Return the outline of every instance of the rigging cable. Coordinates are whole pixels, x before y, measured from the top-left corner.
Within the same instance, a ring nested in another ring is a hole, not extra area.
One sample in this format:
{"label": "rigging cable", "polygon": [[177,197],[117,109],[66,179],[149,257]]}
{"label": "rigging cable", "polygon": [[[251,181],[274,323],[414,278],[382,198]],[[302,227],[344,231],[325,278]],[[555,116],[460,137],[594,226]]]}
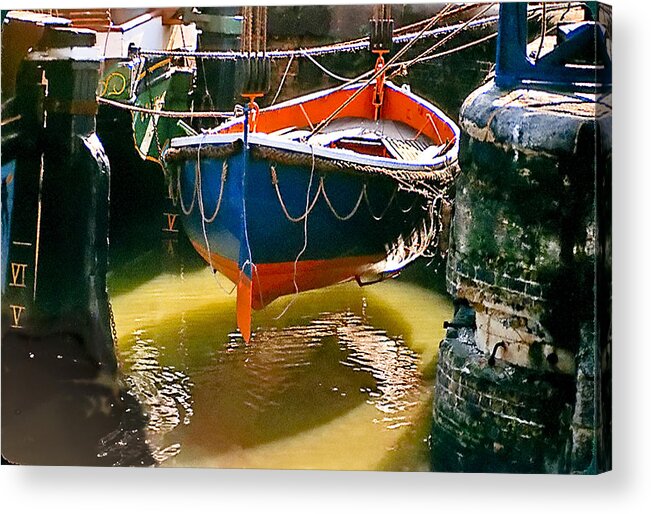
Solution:
{"label": "rigging cable", "polygon": [[[308,137],[308,139],[318,133],[330,123],[342,110],[359,96],[370,83],[382,74],[387,73],[385,68],[392,64],[405,54],[419,39],[415,38],[408,43],[389,60],[386,65],[377,70],[373,74],[365,83],[365,84],[356,91],[332,113],[325,119],[318,124]],[[450,8],[450,4],[446,4],[443,10],[440,11],[438,15],[431,19],[429,23],[420,31],[423,33],[437,23]]]}
{"label": "rigging cable", "polygon": [[[494,7],[494,4],[489,4],[487,7],[459,26],[452,32],[416,57],[406,62],[401,64],[399,70],[394,72],[389,78],[406,69],[418,62],[437,49],[469,26],[474,21],[489,10]],[[387,67],[390,66],[388,62]]]}

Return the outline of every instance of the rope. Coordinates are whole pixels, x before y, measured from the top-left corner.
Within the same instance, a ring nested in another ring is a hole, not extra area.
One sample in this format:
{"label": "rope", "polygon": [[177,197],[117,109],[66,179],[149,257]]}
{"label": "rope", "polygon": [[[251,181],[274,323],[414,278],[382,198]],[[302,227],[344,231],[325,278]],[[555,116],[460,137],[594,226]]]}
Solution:
{"label": "rope", "polygon": [[[367,184],[364,184],[357,200],[351,211],[345,215],[340,214],[333,205],[327,193],[323,176],[321,176],[317,191],[311,203],[308,203],[306,210],[301,216],[295,217],[290,214],[284,201],[278,183],[277,172],[274,166],[271,166],[271,178],[280,205],[287,219],[295,223],[303,221],[313,210],[321,194],[322,194],[327,205],[334,216],[341,221],[347,221],[353,217],[358,211],[362,201],[364,199],[370,215],[377,221],[381,221],[396,198],[399,187],[395,187],[390,198],[381,214],[377,215],[374,213],[368,196],[368,189]],[[401,208],[400,210],[404,213],[410,212],[416,201],[406,211]]]}
{"label": "rope", "polygon": [[181,176],[180,170],[177,174],[177,187],[180,207],[184,215],[190,215],[193,210],[196,197],[196,186],[197,180],[196,175],[197,171],[195,169],[195,186],[192,190],[192,198],[190,208],[186,210],[185,204],[184,206],[183,196],[181,188],[181,181],[180,174]]}
{"label": "rope", "polygon": [[242,6],[242,16],[243,20],[242,31],[242,35],[240,43],[240,47],[241,53],[249,53],[250,55],[251,50],[250,46],[251,40],[251,18],[250,11],[252,7],[250,6]]}
{"label": "rope", "polygon": [[[306,48],[290,50],[269,50],[265,54],[273,60],[304,56],[321,56],[344,52],[368,50],[369,37],[349,42]],[[141,49],[136,52],[144,56],[161,56],[207,58],[230,60],[242,59],[248,52],[224,51],[200,51],[166,50]],[[434,38],[454,31],[464,23],[460,23],[434,29],[394,36],[393,40],[394,44],[408,43],[414,40]],[[469,25],[472,29],[495,23],[499,17],[494,14],[483,19],[474,21]]]}
{"label": "rope", "polygon": [[543,47],[547,29],[546,6],[543,2],[543,9],[542,14],[540,43],[536,53],[535,62],[538,62]]}
{"label": "rope", "polygon": [[358,210],[362,200],[366,193],[366,184],[364,184],[360,192],[360,195],[355,205],[349,214],[345,216],[339,214],[334,207],[331,202],[326,192],[323,176],[321,180],[320,187],[323,192],[324,198],[329,208],[333,214],[338,220],[342,221],[346,221],[352,218],[356,214]]}
{"label": "rope", "polygon": [[307,248],[308,242],[308,210],[310,194],[315,171],[315,162],[314,147],[310,144],[312,159],[312,165],[306,195],[306,210],[304,220],[304,243],[294,262],[294,275],[293,279],[296,293],[300,292],[298,286],[296,279],[297,269],[297,265],[300,258],[303,255]]}
{"label": "rope", "polygon": [[272,107],[275,103],[278,97],[279,96],[292,63],[294,59],[294,56],[291,56],[289,60],[281,80],[277,91],[271,103]]}
{"label": "rope", "polygon": [[[155,142],[156,140],[157,159],[159,162],[162,157],[162,150],[159,137],[158,130],[158,120],[160,119],[160,115],[154,115],[150,120],[154,132]],[[153,106],[156,105],[152,96],[152,90],[150,86],[149,78],[149,70],[145,70],[145,83],[148,94],[149,100],[149,105]],[[164,92],[161,97],[161,106],[164,105],[164,100],[167,92]],[[147,61],[146,57],[143,61],[143,66],[145,69],[147,65]],[[143,153],[149,154],[149,148],[146,148]]]}
{"label": "rope", "polygon": [[[437,49],[469,26],[474,21],[494,6],[494,4],[489,4],[487,7],[478,13],[469,20],[460,25],[453,31],[441,40],[414,58],[400,65],[400,69],[392,74],[389,78],[390,78],[398,73],[402,72]],[[387,66],[389,66],[388,62]]]}
{"label": "rope", "polygon": [[367,191],[368,190],[364,189],[364,196],[369,212],[373,218],[377,221],[381,221],[385,215],[392,203],[395,198],[397,193],[398,187],[396,187],[393,191],[392,195],[387,204],[381,215],[377,216],[373,213]]}
{"label": "rope", "polygon": [[[213,265],[209,241],[205,225],[206,221],[203,201],[202,188],[202,177],[200,159],[202,140],[198,147],[197,154],[195,184],[195,189],[197,192],[197,197],[201,219],[202,231],[207,252],[208,261],[212,274],[215,278],[215,281],[225,294],[231,295],[237,286],[235,284],[229,292],[221,283],[217,277],[216,271]],[[223,190],[223,181],[222,183],[222,192]]]}
{"label": "rope", "polygon": [[[315,47],[291,50],[275,50],[267,51],[266,55],[273,59],[282,59],[291,57],[328,55],[341,52],[367,50],[370,38],[366,37],[350,41]],[[141,55],[206,58],[233,60],[244,57],[247,51],[241,47],[241,52],[229,51],[197,51],[140,49],[136,52]],[[403,44],[415,39],[428,39],[452,32],[464,23],[459,23],[421,32],[413,32],[402,34],[402,31],[428,23],[432,19],[420,21],[414,24],[396,29],[393,39],[393,44]],[[497,22],[499,15],[492,15],[479,20],[474,20],[468,28],[477,28]],[[550,3],[547,7],[547,12],[565,10],[568,4],[564,2]],[[475,4],[452,9],[442,17],[446,18],[455,15],[461,12],[475,7]],[[542,11],[542,7],[535,6],[529,10],[532,15]],[[243,43],[245,38],[243,33]]]}
{"label": "rope", "polygon": [[405,210],[400,206],[398,206],[401,212],[406,214],[410,212],[412,210],[416,203],[418,199],[419,198],[415,198],[411,205]]}
{"label": "rope", "polygon": [[[496,32],[477,40],[473,41],[455,48],[427,56],[418,60],[419,63],[433,60],[442,57],[453,54],[460,51],[479,45],[493,39],[497,36],[497,32]],[[407,62],[406,61],[402,63],[396,63],[395,66],[400,67]],[[400,72],[404,71],[401,68]]]}
{"label": "rope", "polygon": [[190,117],[207,118],[230,117],[234,115],[234,112],[211,111],[198,112],[194,111],[169,111],[153,109],[131,105],[101,97],[96,97],[98,103],[104,104],[131,111],[133,112],[171,118],[186,118]]}
{"label": "rope", "polygon": [[[429,20],[425,19],[414,23],[397,28],[394,31],[394,35],[402,35],[412,33],[409,31],[416,31],[421,29],[424,24]],[[481,4],[474,3],[469,4],[464,4],[460,5],[456,8],[449,11],[445,18],[451,17],[462,12],[475,8]]]}
{"label": "rope", "polygon": [[311,212],[315,206],[320,194],[321,190],[320,185],[317,189],[317,192],[311,204],[306,205],[306,210],[301,216],[297,217],[293,217],[288,211],[283,199],[279,187],[279,183],[276,168],[272,165],[270,169],[271,173],[271,177],[272,183],[275,189],[279,202],[284,213],[287,218],[288,219],[293,222],[299,222],[305,219]]}
{"label": "rope", "polygon": [[[315,156],[316,167],[319,172],[325,173],[335,171],[346,171],[370,174],[379,174],[387,176],[399,182],[405,190],[416,191],[415,181],[422,188],[421,193],[426,196],[441,194],[441,189],[445,189],[452,184],[459,171],[457,160],[441,163],[440,167],[425,167],[421,170],[415,171],[394,169],[364,165],[348,161],[329,159]],[[309,166],[309,156],[269,147],[252,147],[252,153],[256,158],[269,160],[274,162],[298,166]]]}
{"label": "rope", "polygon": [[[224,161],[222,166],[221,185],[219,196],[218,201],[217,199],[215,210],[213,214],[210,218],[204,218],[205,223],[213,223],[220,209],[222,201],[225,184],[227,176],[227,169],[228,171],[227,161]],[[205,211],[205,205],[204,208]]]}
{"label": "rope", "polygon": [[[417,37],[408,43],[387,62],[385,66],[380,67],[365,83],[361,88],[360,88],[331,114],[316,127],[311,133],[308,139],[318,133],[324,128],[348,105],[358,97],[371,82],[386,72],[385,68],[396,61],[409,50],[418,39]],[[450,4],[447,4],[439,13],[438,15],[431,19],[429,23],[421,30],[420,35],[430,28],[439,21],[450,8]]]}
{"label": "rope", "polygon": [[[314,147],[310,144],[312,159],[312,164],[306,196],[306,210],[304,216],[304,239],[303,246],[297,255],[294,261],[293,274],[293,280],[295,291],[295,293],[292,299],[278,316],[274,318],[276,320],[281,318],[289,309],[293,304],[298,296],[299,288],[297,282],[297,267],[299,259],[303,255],[307,248],[308,242],[308,215],[310,211],[310,191],[312,186],[315,169],[315,162]],[[314,200],[312,206],[316,203],[316,199],[320,190],[320,185]]]}
{"label": "rope", "polygon": [[[310,55],[305,53],[300,54],[305,57],[321,70],[327,75],[334,79],[338,80],[342,82],[348,82],[353,79],[339,76],[328,70]],[[293,55],[292,58],[293,60]]]}

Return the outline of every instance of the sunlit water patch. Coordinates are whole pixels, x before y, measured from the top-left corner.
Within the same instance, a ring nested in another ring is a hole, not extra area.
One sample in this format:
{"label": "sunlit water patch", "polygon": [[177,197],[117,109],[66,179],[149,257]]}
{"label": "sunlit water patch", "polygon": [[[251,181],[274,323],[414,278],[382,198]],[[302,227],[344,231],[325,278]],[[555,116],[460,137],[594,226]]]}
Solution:
{"label": "sunlit water patch", "polygon": [[146,434],[156,462],[168,466],[196,466],[311,469],[388,469],[423,470],[429,467],[427,439],[431,417],[432,377],[438,343],[443,336],[442,321],[450,316],[449,300],[428,290],[395,280],[362,289],[350,283],[283,299],[253,316],[254,336],[247,345],[235,329],[235,296],[225,293],[208,270],[162,275],[126,292],[113,291],[113,304],[119,339],[119,355],[125,382],[147,412]]}

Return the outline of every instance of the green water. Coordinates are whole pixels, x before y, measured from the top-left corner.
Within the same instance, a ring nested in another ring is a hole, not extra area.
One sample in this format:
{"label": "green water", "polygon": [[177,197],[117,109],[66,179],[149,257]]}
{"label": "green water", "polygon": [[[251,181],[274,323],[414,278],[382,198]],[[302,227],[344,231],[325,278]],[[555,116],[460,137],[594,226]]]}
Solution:
{"label": "green water", "polygon": [[140,402],[147,416],[145,434],[156,461],[165,466],[199,466],[248,468],[429,470],[428,432],[431,420],[432,382],[438,343],[443,336],[442,321],[451,317],[451,302],[443,295],[401,279],[364,288],[348,283],[279,300],[263,311],[254,313],[252,342],[246,345],[235,328],[235,294],[226,278],[213,274],[186,251],[174,257],[152,250],[111,274],[110,289],[118,336],[121,373],[130,393]]}

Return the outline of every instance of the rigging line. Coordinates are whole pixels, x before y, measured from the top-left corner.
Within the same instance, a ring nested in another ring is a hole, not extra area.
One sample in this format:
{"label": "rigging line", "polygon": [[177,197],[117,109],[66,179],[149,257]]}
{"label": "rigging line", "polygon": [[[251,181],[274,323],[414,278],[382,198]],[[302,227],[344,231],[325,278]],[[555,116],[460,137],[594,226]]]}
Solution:
{"label": "rigging line", "polygon": [[[425,62],[429,61],[455,53],[478,45],[486,42],[496,37],[498,33],[496,32],[477,40],[468,43],[455,48],[444,51],[431,55],[424,57],[417,62]],[[395,66],[398,67],[406,63],[404,62],[400,63],[396,63]]]}
{"label": "rigging line", "polygon": [[[457,30],[467,22],[460,22],[453,25],[449,25],[435,29],[425,31],[418,39],[431,39],[442,35],[446,35]],[[486,16],[488,17],[472,21],[468,26],[470,28],[480,28],[486,25],[491,25],[495,23],[499,20],[499,15]],[[393,41],[396,44],[401,44],[414,39],[414,34],[406,34],[408,35],[395,37]]]}
{"label": "rigging line", "polygon": [[[432,38],[442,34],[448,33],[455,30],[465,22],[460,22],[455,24],[442,27],[426,32],[419,37],[423,39]],[[475,28],[494,23],[498,21],[500,15],[492,15],[471,22],[468,28]],[[410,33],[400,36],[395,36],[394,34],[393,42],[397,44],[405,42],[414,37],[414,33]],[[528,16],[531,17],[542,11],[541,7],[532,7],[528,12]],[[549,12],[556,11],[564,9],[564,3],[563,6],[550,5],[547,8]],[[455,11],[449,14],[456,14],[458,11]],[[424,22],[418,22],[418,24],[422,24]],[[485,4],[477,4],[481,6]]]}
{"label": "rigging line", "polygon": [[195,189],[197,194],[198,208],[201,219],[202,231],[206,246],[208,262],[215,281],[225,294],[230,296],[236,288],[236,285],[229,291],[222,285],[217,276],[217,271],[213,265],[211,252],[205,224],[205,216],[202,189],[202,183],[201,162],[200,155],[203,142],[203,138],[199,143],[197,153],[195,181]]}
{"label": "rigging line", "polygon": [[[368,37],[350,42],[291,50],[270,50],[265,54],[272,59],[283,59],[293,56],[302,56],[307,55],[316,56],[334,54],[341,52],[367,50],[369,39]],[[209,58],[235,60],[244,56],[247,52],[225,51],[201,51],[167,50],[141,49],[137,51],[140,55],[182,57]],[[414,40],[434,38],[451,32],[458,28],[462,23],[417,32],[393,37],[394,44],[401,44],[410,42]],[[475,28],[494,23],[498,20],[499,15],[493,15],[472,22],[469,27]]]}
{"label": "rigging line", "polygon": [[[151,121],[155,139],[156,143],[156,148],[158,153],[158,157],[159,161],[162,157],[162,153],[158,132],[157,126],[159,118],[159,115],[152,115],[150,121]],[[145,67],[145,84],[148,94],[150,106],[154,107],[156,105],[153,99],[152,94],[152,90],[150,86],[149,77],[150,72],[147,68],[147,59],[145,59],[143,63]],[[161,98],[161,110],[164,104],[165,91]],[[146,150],[147,153],[149,153],[149,146]]]}
{"label": "rigging line", "polygon": [[108,19],[109,23],[107,27],[107,32],[106,32],[104,45],[102,58],[100,62],[99,77],[101,77],[104,75],[106,58],[108,43],[109,38],[113,27],[113,24],[111,16],[110,9],[107,10]]}
{"label": "rigging line", "polygon": [[[399,35],[408,34],[409,31],[418,30],[429,20],[425,19],[414,23],[397,28],[394,31],[394,36]],[[476,3],[472,3],[470,4],[460,5],[455,9],[451,10],[445,17],[446,18],[450,17],[470,9],[476,8],[480,4]]]}
{"label": "rigging line", "polygon": [[470,25],[471,23],[484,14],[490,9],[493,8],[495,4],[489,4],[487,7],[459,26],[452,32],[431,47],[424,51],[416,57],[407,62],[400,67],[403,69],[408,68],[418,61],[434,51],[444,44]]}
{"label": "rigging line", "polygon": [[263,55],[266,54],[267,50],[267,22],[268,10],[267,6],[263,6],[261,7],[262,11],[262,18],[261,25],[262,23],[263,51]]}
{"label": "rigging line", "polygon": [[543,3],[543,7],[541,25],[541,34],[540,38],[541,38],[539,46],[536,53],[535,62],[539,60],[540,55],[544,45],[544,42],[547,30],[547,17],[546,19],[547,12],[545,3]]}
{"label": "rigging line", "polygon": [[210,104],[211,110],[214,110],[214,103],[210,92],[208,88],[208,84],[206,76],[206,72],[204,63],[202,60],[200,68],[201,67],[204,85],[204,94],[202,100],[203,100],[207,97],[209,101]]}
{"label": "rigging line", "polygon": [[171,111],[151,109],[128,104],[121,102],[101,97],[96,97],[97,102],[134,112],[172,118],[186,118],[190,117],[205,118],[230,117],[234,115],[234,112],[216,111]]}
{"label": "rigging line", "polygon": [[240,42],[240,49],[242,54],[251,52],[251,48],[249,47],[250,39],[250,14],[249,12],[251,8],[250,6],[242,6],[242,16],[243,20],[242,35]]}
{"label": "rigging line", "polygon": [[[280,319],[290,308],[298,297],[299,289],[297,281],[297,268],[299,259],[306,251],[308,243],[308,218],[310,199],[310,193],[313,181],[315,169],[315,161],[314,146],[310,144],[312,163],[309,181],[306,196],[306,209],[304,217],[304,239],[303,246],[294,261],[293,278],[295,293],[290,301],[280,314],[273,319]],[[318,198],[318,193],[320,190],[321,182],[315,198]]]}
{"label": "rigging line", "polygon": [[305,57],[309,60],[316,66],[325,73],[332,78],[338,80],[342,82],[349,82],[352,78],[343,77],[339,76],[328,70],[315,59],[310,55],[306,53],[300,54]]}
{"label": "rigging line", "polygon": [[[415,38],[408,43],[387,62],[385,66],[380,67],[363,85],[330,115],[324,120],[320,122],[318,126],[311,132],[307,139],[315,135],[328,125],[342,110],[359,96],[370,83],[378,77],[386,72],[386,67],[399,59],[403,55],[414,45],[418,38]],[[422,29],[421,33],[423,33],[439,21],[445,13],[450,8],[450,4],[446,4],[446,6]]]}
{"label": "rigging line", "polygon": [[273,106],[279,96],[292,63],[294,59],[294,56],[292,55],[289,60],[281,80],[277,91],[270,105]]}

